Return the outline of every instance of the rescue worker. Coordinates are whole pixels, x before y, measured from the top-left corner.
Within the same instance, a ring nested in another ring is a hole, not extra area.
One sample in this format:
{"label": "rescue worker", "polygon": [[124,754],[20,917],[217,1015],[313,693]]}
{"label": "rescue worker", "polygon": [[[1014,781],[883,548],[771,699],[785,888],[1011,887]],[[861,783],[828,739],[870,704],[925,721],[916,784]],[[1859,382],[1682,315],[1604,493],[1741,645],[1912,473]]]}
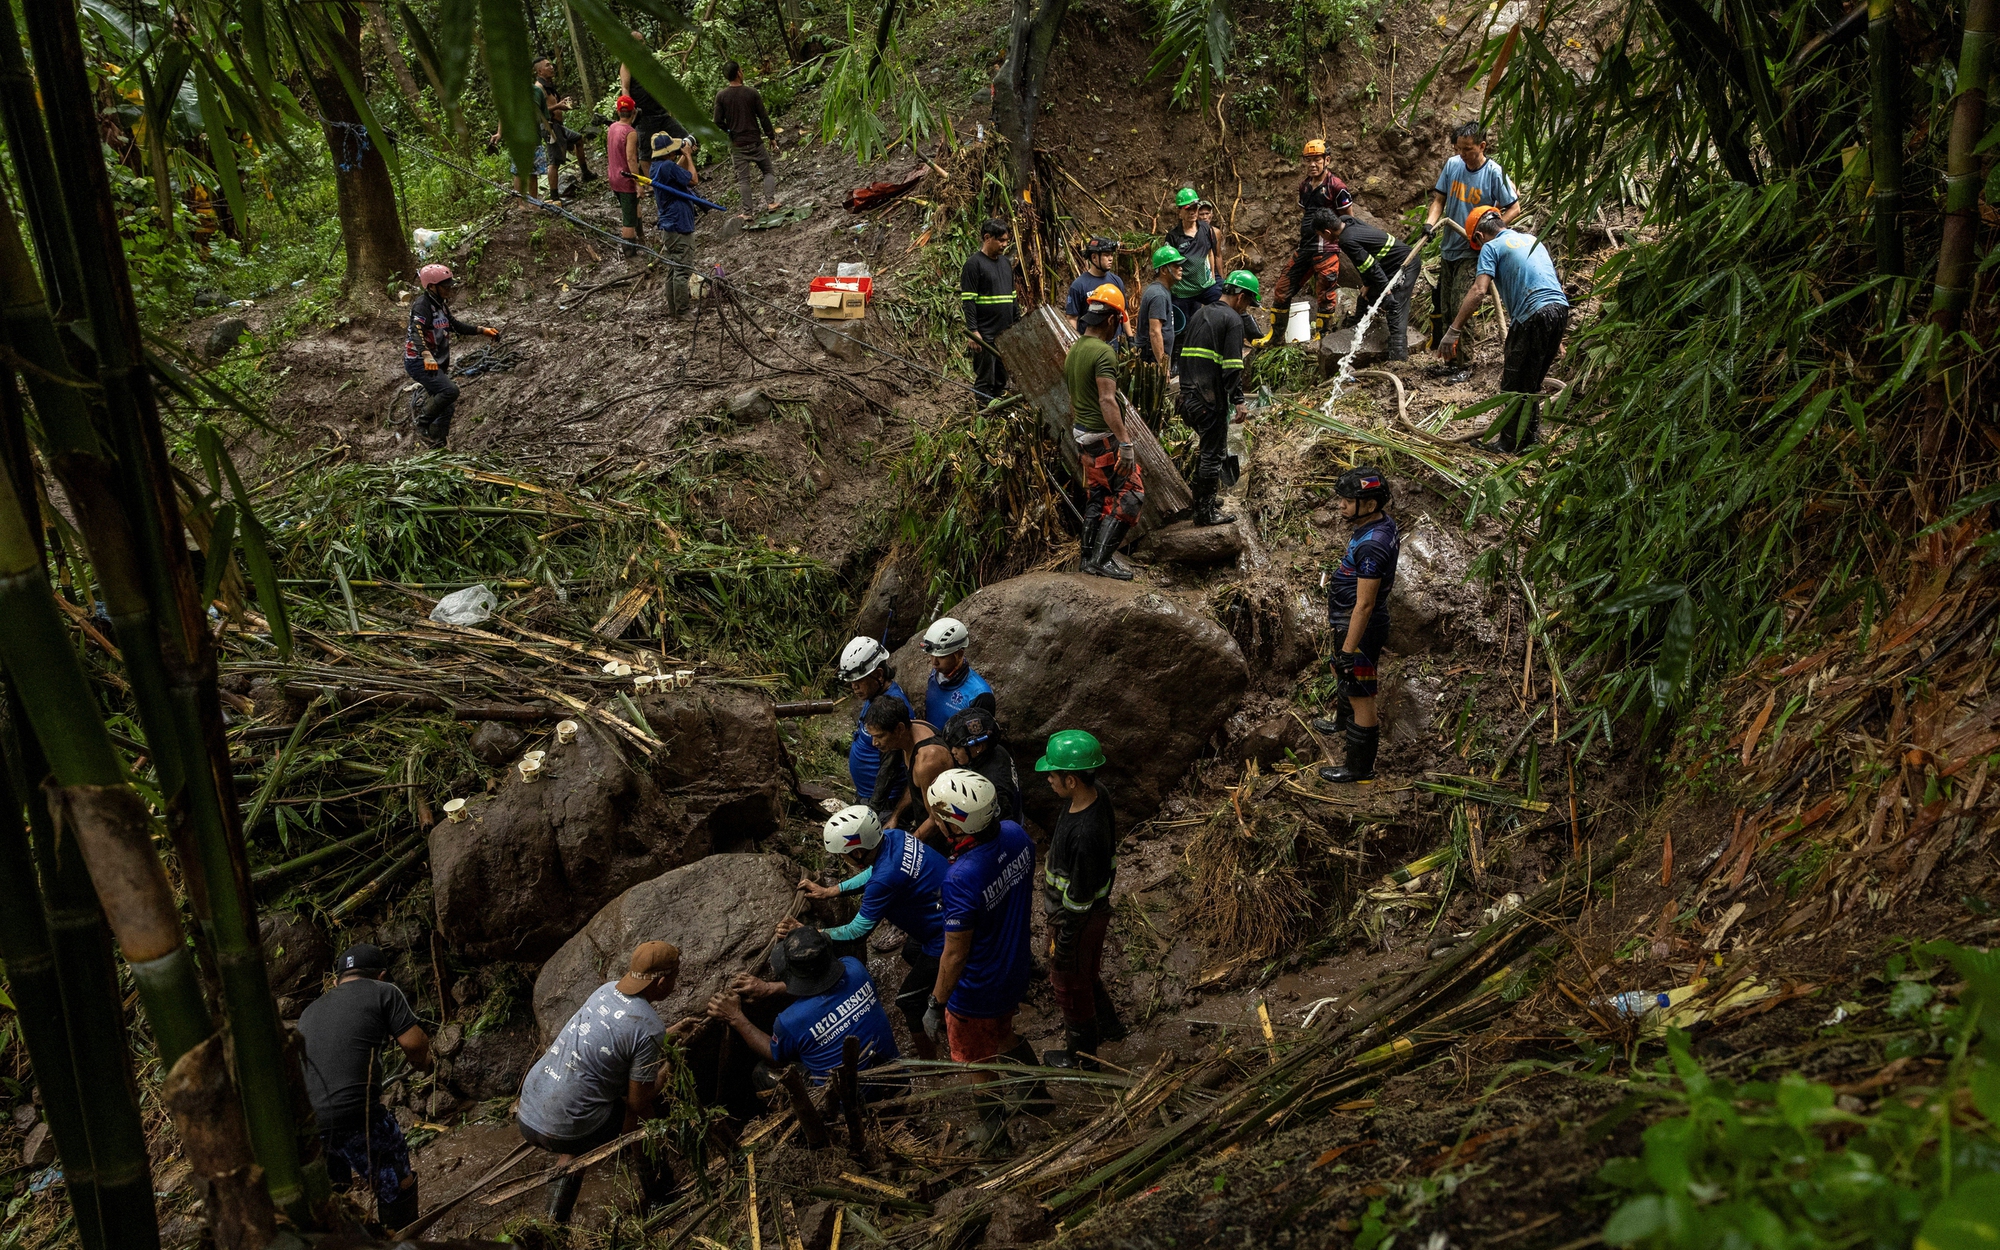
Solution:
{"label": "rescue worker", "polygon": [[594,176],[587,167],[582,134],[565,126],[565,115],[576,106],[571,98],[559,95],[555,81],[555,67],[552,60],[543,57],[533,64],[533,92],[539,125],[546,143],[548,187],[547,201],[552,204],[561,204],[559,181],[562,163],[571,153],[576,157],[580,183],[588,183]]}
{"label": "rescue worker", "polygon": [[1013,757],[1001,741],[996,716],[987,707],[974,705],[953,715],[944,727],[944,736],[956,766],[979,772],[995,785],[1001,814],[1018,822],[1023,821],[1024,811],[1019,775]]}
{"label": "rescue worker", "polygon": [[[778,981],[768,982],[742,975],[709,999],[706,1015],[726,1022],[775,1079],[776,1071],[797,1062],[813,1084],[821,1084],[843,1064],[846,1039],[853,1037],[860,1041],[859,1067],[864,1070],[900,1059],[891,1025],[863,961],[850,956],[836,957],[830,936],[813,927],[794,925],[772,946],[768,959]],[[779,1012],[768,1035],[747,1017],[742,1004],[746,997],[774,997],[788,994],[793,1000]],[[870,1100],[907,1087],[907,1082],[863,1080],[863,1099]]]}
{"label": "rescue worker", "polygon": [[699,184],[699,176],[694,167],[692,143],[661,131],[653,136],[653,158],[649,171],[656,209],[659,240],[655,250],[666,261],[670,315],[679,316],[691,306],[690,278],[694,264],[694,234],[697,204],[688,198]]}
{"label": "rescue worker", "polygon": [[1171,286],[1181,278],[1185,267],[1184,258],[1173,247],[1163,244],[1152,252],[1153,280],[1142,289],[1133,335],[1138,347],[1139,361],[1131,386],[1133,402],[1144,418],[1156,431],[1165,415],[1169,376],[1177,366],[1175,351],[1179,331],[1184,325],[1172,301]]}
{"label": "rescue worker", "polygon": [[[879,698],[872,702],[864,719],[864,727],[884,762],[869,807],[884,814],[884,825],[907,829],[941,847],[945,840],[942,832],[931,819],[925,796],[933,779],[951,767],[951,756],[944,740],[929,723],[912,719],[909,708],[899,701]],[[891,804],[882,798],[884,790],[891,784],[903,786],[900,796]]]}
{"label": "rescue worker", "polygon": [[[947,1043],[953,1061],[979,1065],[1001,1057],[1034,1067],[1037,1056],[1014,1031],[1014,1019],[1026,990],[1032,964],[1029,941],[1036,849],[1019,823],[1000,818],[994,786],[985,777],[969,770],[952,768],[939,776],[928,791],[930,806],[949,831],[953,858],[942,889],[945,941],[939,971],[923,1017],[926,1033]],[[1003,1100],[975,1094],[979,1120],[968,1136],[988,1154],[1009,1150]],[[971,1074],[976,1087],[996,1078],[990,1070]],[[1038,1090],[1030,1101],[1047,1101],[1046,1090]]]}
{"label": "rescue worker", "polygon": [[1326,306],[1336,299],[1339,267],[1338,252],[1322,247],[1316,228],[1315,214],[1323,209],[1345,214],[1351,205],[1351,196],[1345,182],[1331,172],[1324,139],[1311,139],[1303,147],[1303,175],[1296,196],[1302,213],[1299,238],[1292,262],[1274,290],[1271,304],[1277,328],[1284,326],[1293,294],[1303,294],[1315,276],[1318,280],[1318,294],[1322,312],[1332,311]]}
{"label": "rescue worker", "polygon": [[[759,91],[744,84],[740,64],[732,60],[722,67],[727,84],[715,97],[712,121],[731,137],[731,158],[739,189],[741,220],[748,225],[762,214],[779,210],[774,154],[779,147],[777,133]],[[757,174],[762,173],[762,201],[757,200]]]}
{"label": "rescue worker", "polygon": [[382,1071],[376,1053],[392,1041],[415,1070],[426,1073],[434,1067],[429,1040],[400,988],[384,979],[388,961],[379,946],[358,943],[345,951],[336,963],[337,984],[306,1008],[297,1025],[304,1047],[304,1075],[330,1178],[336,1188],[345,1188],[356,1178],[375,1197],[377,1221],[390,1231],[405,1227],[418,1217],[418,1188],[405,1137],[393,1113],[380,1101]]}
{"label": "rescue worker", "polygon": [[969,631],[963,622],[951,617],[937,619],[926,631],[919,646],[931,660],[932,670],[927,681],[924,709],[926,721],[935,726],[944,726],[958,713],[975,705],[997,714],[997,702],[991,686],[970,664],[966,654],[969,644]]}
{"label": "rescue worker", "polygon": [[1549,368],[1558,356],[1571,309],[1547,245],[1533,235],[1506,227],[1503,215],[1489,208],[1475,211],[1471,232],[1477,255],[1475,279],[1440,342],[1439,354],[1448,357],[1459,341],[1461,329],[1496,285],[1510,320],[1504,350],[1500,391],[1526,397],[1518,408],[1510,406],[1495,423],[1493,449],[1513,453],[1533,444],[1538,438],[1540,402],[1537,398]]}
{"label": "rescue worker", "polygon": [[1096,289],[1082,318],[1083,330],[1065,359],[1064,372],[1072,408],[1072,431],[1084,470],[1087,494],[1082,516],[1080,572],[1126,581],[1135,575],[1115,558],[1118,548],[1143,509],[1144,484],[1134,445],[1119,402],[1115,355],[1109,342],[1126,317],[1121,293],[1107,284]]}
{"label": "rescue worker", "polygon": [[[685,1036],[704,1022],[692,1016],[668,1028],[652,1006],[671,994],[678,980],[680,949],[663,941],[646,941],[634,949],[625,975],[594,990],[524,1076],[517,1106],[517,1126],[522,1139],[555,1155],[557,1167],[618,1138],[652,1117],[666,1057],[663,1042]],[[580,1169],[549,1181],[548,1219],[555,1224],[567,1224],[584,1179]],[[673,1181],[664,1159],[634,1151],[644,1200],[648,1206],[667,1193]]]}
{"label": "rescue worker", "polygon": [[1341,515],[1353,525],[1353,532],[1328,585],[1329,625],[1337,648],[1332,663],[1338,679],[1336,718],[1314,721],[1316,731],[1345,735],[1345,760],[1342,766],[1319,768],[1319,776],[1333,783],[1364,783],[1374,780],[1380,733],[1376,707],[1377,669],[1389,629],[1388,601],[1394,586],[1399,549],[1398,523],[1385,510],[1391,491],[1380,469],[1365,465],[1345,472],[1334,486]]}
{"label": "rescue worker", "polygon": [[1243,315],[1259,299],[1258,281],[1254,274],[1241,269],[1228,275],[1220,303],[1201,308],[1190,321],[1181,344],[1182,378],[1178,412],[1200,439],[1199,457],[1192,483],[1196,526],[1213,526],[1233,522],[1235,515],[1221,513],[1217,498],[1227,445],[1227,432],[1232,416],[1239,422],[1245,417],[1242,377],[1245,334]]}
{"label": "rescue worker", "polygon": [[[638,133],[638,152],[648,155],[652,150],[652,135],[663,129],[677,138],[691,139],[691,135],[672,113],[657,101],[648,88],[632,74],[629,63],[621,63],[619,73],[621,94],[633,98],[636,107],[633,125]],[[633,40],[644,43],[646,37],[639,31],[633,29],[631,33]]]}
{"label": "rescue worker", "polygon": [[1319,209],[1311,215],[1317,237],[1337,250],[1360,279],[1363,293],[1356,320],[1379,300],[1383,301],[1376,315],[1387,319],[1389,360],[1408,361],[1407,335],[1411,288],[1415,275],[1403,271],[1412,249],[1379,227],[1329,209]]}
{"label": "rescue worker", "polygon": [[[837,675],[861,701],[848,758],[850,777],[858,803],[871,804],[877,800],[877,781],[884,759],[866,732],[864,723],[868,709],[877,698],[885,696],[911,709],[907,695],[896,682],[888,648],[876,639],[863,636],[851,639],[842,650]],[[903,781],[898,777],[879,798],[888,803],[890,811],[901,795]]]}
{"label": "rescue worker", "polygon": [[[1487,132],[1478,122],[1467,122],[1455,128],[1451,136],[1455,152],[1445,163],[1432,190],[1426,221],[1427,229],[1447,220],[1460,228],[1445,231],[1440,246],[1440,263],[1435,281],[1430,340],[1433,347],[1440,347],[1445,328],[1475,279],[1476,256],[1469,235],[1471,211],[1483,206],[1500,210],[1502,225],[1509,224],[1522,210],[1514,187],[1498,161],[1486,156]],[[1454,357],[1454,382],[1469,379],[1472,341],[1463,341]]]}
{"label": "rescue worker", "polygon": [[1103,948],[1111,917],[1110,895],[1116,874],[1117,827],[1111,797],[1096,775],[1106,762],[1099,741],[1085,730],[1062,730],[1052,736],[1035,770],[1046,775],[1052,790],[1065,804],[1050,834],[1043,892],[1051,945],[1049,971],[1052,988],[1065,1023],[1065,1048],[1042,1056],[1047,1066],[1098,1069],[1096,1052],[1101,1040],[1121,1040],[1126,1035],[1101,976]]}
{"label": "rescue worker", "polygon": [[450,376],[450,336],[479,334],[498,339],[499,329],[459,322],[448,306],[457,289],[453,272],[443,264],[423,265],[417,276],[423,291],[412,301],[406,329],[405,371],[422,389],[422,399],[413,394],[413,414],[418,435],[430,449],[446,446],[460,389]]}
{"label": "rescue worker", "polygon": [[[835,814],[823,825],[823,846],[829,855],[842,856],[861,870],[835,886],[823,886],[805,877],[797,887],[811,899],[831,899],[860,890],[862,896],[858,913],[849,923],[825,931],[829,942],[864,940],[884,918],[904,935],[901,956],[908,969],[895,1000],[908,1024],[913,1046],[922,1059],[937,1059],[936,1043],[924,1032],[923,1017],[931,988],[935,985],[944,939],[941,891],[948,865],[942,855],[909,832],[893,828],[885,830],[875,812],[865,805],[852,805]],[[777,926],[781,938],[800,924],[789,917]]]}
{"label": "rescue worker", "polygon": [[1012,263],[1002,255],[1010,242],[1010,230],[1006,222],[996,218],[987,220],[982,226],[980,247],[968,256],[961,273],[961,298],[974,365],[974,389],[983,405],[999,398],[1007,390],[1007,372],[996,347],[997,338],[1016,322],[1015,283]]}
{"label": "rescue worker", "polygon": [[[1111,269],[1119,245],[1115,241],[1102,237],[1092,237],[1085,246],[1085,270],[1074,279],[1067,292],[1065,308],[1073,327],[1081,331],[1080,318],[1087,306],[1090,292],[1107,283],[1114,286],[1124,295],[1125,286],[1123,279]],[[1114,347],[1121,344],[1114,338]]]}
{"label": "rescue worker", "polygon": [[1215,302],[1221,293],[1212,271],[1223,250],[1222,234],[1212,223],[1201,218],[1201,198],[1195,188],[1183,187],[1176,193],[1175,201],[1180,217],[1179,228],[1168,232],[1163,242],[1183,255],[1183,275],[1171,288],[1175,306],[1181,312],[1183,325],[1198,307]]}

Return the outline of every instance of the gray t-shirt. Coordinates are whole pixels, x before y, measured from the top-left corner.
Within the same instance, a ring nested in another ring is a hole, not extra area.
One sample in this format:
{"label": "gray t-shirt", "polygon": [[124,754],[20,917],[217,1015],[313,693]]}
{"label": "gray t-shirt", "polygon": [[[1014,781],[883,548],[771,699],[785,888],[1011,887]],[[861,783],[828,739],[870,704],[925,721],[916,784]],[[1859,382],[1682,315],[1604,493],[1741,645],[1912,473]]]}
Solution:
{"label": "gray t-shirt", "polygon": [[1172,360],[1175,340],[1175,314],[1170,291],[1163,283],[1156,281],[1147,285],[1142,292],[1135,328],[1137,341],[1140,345],[1142,359],[1151,360],[1151,320],[1160,320],[1163,345],[1168,360]]}
{"label": "gray t-shirt", "polygon": [[[1455,155],[1446,161],[1433,189],[1445,197],[1445,216],[1463,228],[1474,207],[1489,206],[1504,210],[1518,201],[1515,188],[1497,160],[1488,157],[1476,171],[1467,169],[1463,159]],[[1473,250],[1463,237],[1448,229],[1441,235],[1441,257],[1451,262],[1471,258]]]}
{"label": "gray t-shirt", "polygon": [[614,980],[599,987],[573,1016],[551,1046],[534,1064],[523,1083],[518,1110],[521,1124],[551,1139],[583,1138],[604,1126],[627,1093],[627,1084],[652,1082],[658,1074],[666,1029],[652,1005],[644,999],[620,993]]}

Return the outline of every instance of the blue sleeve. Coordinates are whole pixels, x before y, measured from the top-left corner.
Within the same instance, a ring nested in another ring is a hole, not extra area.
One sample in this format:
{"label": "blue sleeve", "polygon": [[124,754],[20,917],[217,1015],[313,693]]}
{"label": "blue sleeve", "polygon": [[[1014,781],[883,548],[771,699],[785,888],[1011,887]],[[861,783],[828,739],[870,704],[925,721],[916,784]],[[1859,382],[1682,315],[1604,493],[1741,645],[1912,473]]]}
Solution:
{"label": "blue sleeve", "polygon": [[864,889],[873,877],[873,865],[844,880],[838,887],[841,893],[846,893]]}
{"label": "blue sleeve", "polygon": [[960,877],[948,874],[941,892],[945,932],[965,932],[971,930],[979,899],[978,891],[967,887]]}
{"label": "blue sleeve", "polygon": [[794,1041],[785,1026],[785,1022],[782,1015],[774,1023],[770,1038],[771,1062],[775,1065],[785,1065],[797,1060],[798,1054]]}
{"label": "blue sleeve", "polygon": [[1065,309],[1068,315],[1072,317],[1080,316],[1085,310],[1084,291],[1080,289],[1078,283],[1073,282],[1067,294]]}
{"label": "blue sleeve", "polygon": [[1354,550],[1352,557],[1356,578],[1361,579],[1378,579],[1382,576],[1388,560],[1388,553],[1385,547],[1375,541],[1365,541]]}
{"label": "blue sleeve", "polygon": [[1499,188],[1495,203],[1497,207],[1504,209],[1513,205],[1519,200],[1513,183],[1502,167],[1499,171]]}
{"label": "blue sleeve", "polygon": [[1440,173],[1433,189],[1437,193],[1449,195],[1451,180],[1450,175],[1451,161],[1447,160]]}
{"label": "blue sleeve", "polygon": [[1496,276],[1498,259],[1501,248],[1496,239],[1487,243],[1478,250],[1478,257],[1475,271],[1476,275]]}

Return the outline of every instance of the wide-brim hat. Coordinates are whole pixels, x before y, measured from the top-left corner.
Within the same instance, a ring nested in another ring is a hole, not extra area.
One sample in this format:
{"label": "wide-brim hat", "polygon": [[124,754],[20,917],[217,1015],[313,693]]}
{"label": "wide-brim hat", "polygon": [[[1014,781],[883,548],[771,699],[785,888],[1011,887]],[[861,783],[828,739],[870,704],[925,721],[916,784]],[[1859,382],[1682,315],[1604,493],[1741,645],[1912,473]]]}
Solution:
{"label": "wide-brim hat", "polygon": [[839,984],[842,974],[840,962],[835,958],[831,944],[821,931],[810,927],[801,927],[790,932],[772,948],[769,958],[773,971],[789,992],[797,997],[812,997],[828,993]]}

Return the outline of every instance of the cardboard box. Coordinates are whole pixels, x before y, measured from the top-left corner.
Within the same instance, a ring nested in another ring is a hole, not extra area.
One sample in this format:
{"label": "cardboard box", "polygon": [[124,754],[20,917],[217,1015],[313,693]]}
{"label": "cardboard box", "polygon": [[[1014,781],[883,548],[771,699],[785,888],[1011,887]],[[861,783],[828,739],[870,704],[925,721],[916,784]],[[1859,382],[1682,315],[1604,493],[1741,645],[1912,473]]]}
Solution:
{"label": "cardboard box", "polygon": [[864,318],[866,311],[866,295],[858,291],[823,290],[809,292],[808,301],[813,318],[823,320],[850,320]]}

